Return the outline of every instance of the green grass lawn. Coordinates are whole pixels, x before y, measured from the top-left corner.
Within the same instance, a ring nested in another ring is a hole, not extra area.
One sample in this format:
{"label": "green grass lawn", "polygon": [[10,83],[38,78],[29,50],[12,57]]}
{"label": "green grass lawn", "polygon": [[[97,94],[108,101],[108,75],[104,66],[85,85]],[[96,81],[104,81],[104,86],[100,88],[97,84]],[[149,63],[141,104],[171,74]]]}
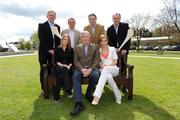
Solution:
{"label": "green grass lawn", "polygon": [[[116,104],[114,98],[113,92],[108,88],[110,87],[105,87],[105,92],[100,102],[99,106],[93,106],[89,104],[85,99],[83,101],[86,107],[85,111],[74,117],[69,116],[69,112],[73,109],[74,105],[73,99],[71,100],[69,99],[61,93],[61,103],[55,104],[52,99],[44,100],[40,94],[39,71],[39,66],[37,56],[33,55],[34,56],[30,56],[7,58],[0,58],[0,120],[65,120],[73,119],[74,120],[176,120],[180,119],[180,71],[180,60],[166,59],[145,58],[141,58],[129,57],[129,63],[135,65],[134,74],[134,98],[131,102],[127,100],[126,96],[123,96],[121,105]],[[83,93],[85,93],[86,87],[84,84],[83,89]],[[135,55],[137,54],[131,53],[129,55]]]}

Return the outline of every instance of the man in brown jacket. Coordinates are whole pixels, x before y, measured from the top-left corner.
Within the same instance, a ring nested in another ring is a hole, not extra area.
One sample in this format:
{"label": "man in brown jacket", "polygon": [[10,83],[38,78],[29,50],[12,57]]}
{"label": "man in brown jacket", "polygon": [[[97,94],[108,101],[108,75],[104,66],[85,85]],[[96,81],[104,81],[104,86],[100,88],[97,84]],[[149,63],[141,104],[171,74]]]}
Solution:
{"label": "man in brown jacket", "polygon": [[82,91],[81,84],[83,77],[88,77],[89,79],[89,83],[85,96],[86,99],[91,103],[93,99],[92,92],[94,92],[95,86],[97,84],[99,77],[99,72],[98,68],[100,61],[100,55],[98,47],[98,45],[91,43],[90,42],[90,35],[88,31],[84,31],[81,33],[81,37],[82,43],[77,46],[74,50],[74,63],[76,68],[73,77],[74,94],[75,98],[75,106],[72,112],[70,112],[70,115],[75,115],[79,113],[85,109],[85,107],[82,102]]}
{"label": "man in brown jacket", "polygon": [[89,15],[88,18],[90,24],[88,26],[84,27],[84,30],[89,32],[91,37],[91,43],[94,43],[99,44],[99,39],[100,35],[103,35],[101,34],[105,35],[106,33],[104,29],[104,26],[96,23],[97,19],[97,16],[93,13]]}

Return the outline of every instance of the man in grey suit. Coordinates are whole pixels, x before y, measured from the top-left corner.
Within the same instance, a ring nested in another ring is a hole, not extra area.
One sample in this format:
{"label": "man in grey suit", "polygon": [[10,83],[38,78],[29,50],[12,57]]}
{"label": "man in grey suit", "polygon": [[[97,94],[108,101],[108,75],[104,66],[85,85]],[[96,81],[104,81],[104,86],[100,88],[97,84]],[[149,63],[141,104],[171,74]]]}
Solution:
{"label": "man in grey suit", "polygon": [[76,29],[75,28],[76,22],[74,18],[69,18],[68,21],[69,28],[64,30],[63,30],[61,34],[63,35],[64,34],[69,34],[71,41],[71,47],[74,48],[79,44],[80,38],[80,31]]}
{"label": "man in grey suit", "polygon": [[75,115],[79,113],[85,109],[85,107],[82,102],[82,91],[81,84],[83,77],[88,77],[89,79],[89,83],[85,96],[86,99],[91,103],[93,99],[92,94],[93,91],[94,93],[95,85],[97,84],[99,77],[99,72],[98,68],[100,61],[100,55],[98,47],[98,45],[91,43],[90,42],[90,34],[88,31],[84,31],[81,33],[81,37],[82,43],[77,46],[74,50],[74,63],[76,68],[74,73],[73,76],[73,82],[75,101],[75,106],[72,112],[70,112],[70,115]]}

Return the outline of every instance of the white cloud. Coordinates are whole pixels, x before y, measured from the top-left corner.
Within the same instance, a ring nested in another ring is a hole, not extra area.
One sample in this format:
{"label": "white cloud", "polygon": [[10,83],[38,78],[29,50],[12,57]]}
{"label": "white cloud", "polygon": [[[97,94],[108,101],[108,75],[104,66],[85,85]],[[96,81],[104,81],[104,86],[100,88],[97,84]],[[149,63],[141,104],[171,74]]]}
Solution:
{"label": "white cloud", "polygon": [[[112,24],[112,14],[116,12],[117,12],[121,13],[122,17],[122,21],[123,21],[131,17],[132,15],[140,13],[149,13],[150,15],[154,15],[158,14],[158,13],[163,6],[161,0],[133,0],[135,1],[129,0],[108,0],[104,1],[98,0],[66,0],[62,1],[56,0],[15,0],[17,1],[11,0],[0,0],[0,6],[4,6],[0,8],[0,27],[1,25],[0,34],[0,40],[1,38],[8,39],[12,39],[10,38],[18,39],[18,35],[20,37],[24,37],[28,40],[33,31],[36,31],[39,22],[44,22],[47,20],[46,15],[47,10],[51,9],[56,11],[57,12],[57,16],[56,23],[58,23],[61,27],[63,29],[67,28],[67,19],[70,17],[74,17],[76,20],[77,25],[76,26],[79,30],[83,30],[83,27],[88,24],[88,20],[87,18],[89,13],[94,13],[96,14],[98,18],[97,22],[104,25],[105,27],[106,28]],[[17,9],[12,9],[13,11],[5,8],[10,6],[7,6],[10,5],[15,8]]]}

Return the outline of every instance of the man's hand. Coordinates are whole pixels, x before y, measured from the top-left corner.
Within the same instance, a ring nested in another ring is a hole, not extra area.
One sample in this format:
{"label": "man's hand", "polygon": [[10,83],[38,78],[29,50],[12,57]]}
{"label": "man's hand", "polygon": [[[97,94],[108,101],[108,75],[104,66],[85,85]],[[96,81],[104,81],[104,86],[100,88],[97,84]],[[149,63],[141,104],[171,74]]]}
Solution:
{"label": "man's hand", "polygon": [[48,52],[53,55],[54,54],[54,50],[49,50]]}
{"label": "man's hand", "polygon": [[86,71],[87,75],[88,77],[89,75],[92,71],[92,69],[90,68]]}
{"label": "man's hand", "polygon": [[121,49],[119,47],[118,49],[117,47],[116,52],[119,53]]}
{"label": "man's hand", "polygon": [[92,69],[88,69],[84,68],[82,69],[81,70],[82,74],[83,72],[83,77],[85,77],[89,76],[90,72],[91,74]]}
{"label": "man's hand", "polygon": [[122,50],[121,53],[123,56],[126,52],[127,54],[127,50]]}

